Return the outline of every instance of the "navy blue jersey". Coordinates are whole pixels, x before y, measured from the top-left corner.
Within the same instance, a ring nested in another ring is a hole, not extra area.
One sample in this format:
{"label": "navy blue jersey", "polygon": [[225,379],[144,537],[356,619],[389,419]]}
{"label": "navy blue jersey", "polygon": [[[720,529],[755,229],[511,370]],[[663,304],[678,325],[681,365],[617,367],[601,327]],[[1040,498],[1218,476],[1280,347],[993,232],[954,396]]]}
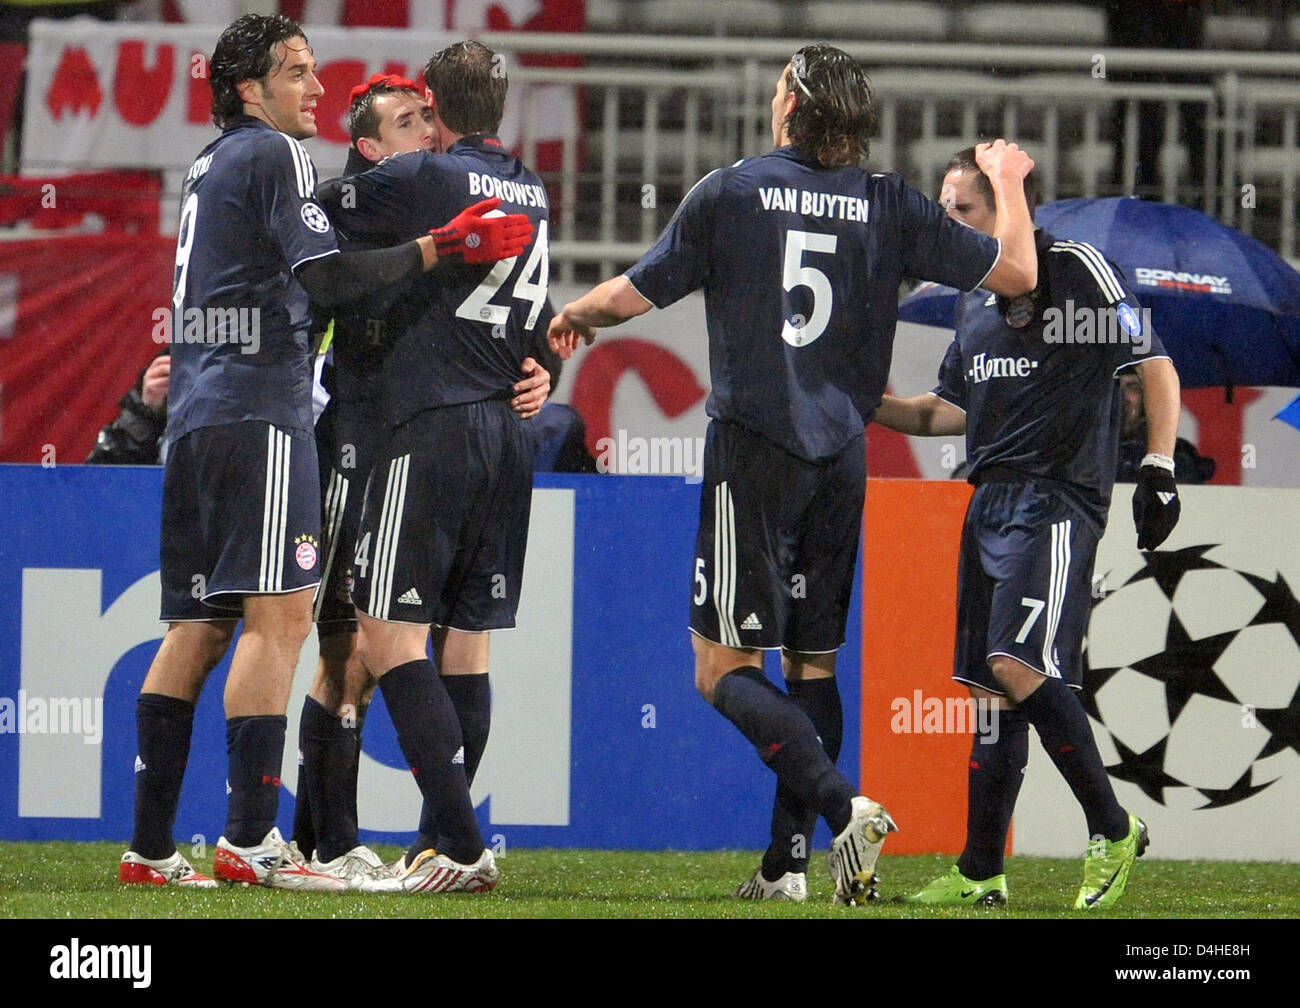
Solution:
{"label": "navy blue jersey", "polygon": [[935,393],[965,411],[970,482],[976,483],[994,467],[1039,480],[1052,481],[1090,517],[1104,528],[1114,480],[1122,400],[1116,373],[1150,358],[1167,356],[1142,307],[1118,271],[1093,246],[1058,239],[1041,230],[1036,234],[1040,281],[1034,295],[1033,317],[1019,329],[1007,323],[1008,304],[981,292],[960,297],[956,313],[956,335],[943,360]]}
{"label": "navy blue jersey", "polygon": [[312,431],[312,373],[307,295],[291,272],[301,263],[338,252],[334,232],[322,208],[314,202],[315,170],[302,144],[259,120],[245,117],[223,132],[195,161],[183,184],[173,296],[172,358],[166,439],[170,444],[197,427],[260,419],[282,427]]}
{"label": "navy blue jersey", "polygon": [[980,285],[999,255],[998,241],[949,219],[942,209],[894,175],[871,174],[856,166],[824,168],[794,147],[784,147],[709,174],[689,193],[659,240],[626,275],[642,296],[661,309],[700,287],[705,292],[712,389],[706,408],[711,417],[740,424],[808,461],[828,458],[860,435],[880,402],[891,360],[899,285],[904,275],[932,279],[966,290]]}
{"label": "navy blue jersey", "polygon": [[474,136],[461,139],[442,155],[423,151],[395,155],[336,190],[325,202],[338,225],[351,238],[376,246],[403,243],[445,223],[468,206],[492,197],[501,198],[500,212],[528,214],[536,231],[525,253],[492,265],[442,264],[413,282],[387,318],[388,351],[384,363],[384,415],[389,425],[399,424],[425,409],[509,396],[511,387],[522,377],[521,366],[545,306],[549,267],[547,235],[548,203],[542,181],[506,151],[495,137]]}

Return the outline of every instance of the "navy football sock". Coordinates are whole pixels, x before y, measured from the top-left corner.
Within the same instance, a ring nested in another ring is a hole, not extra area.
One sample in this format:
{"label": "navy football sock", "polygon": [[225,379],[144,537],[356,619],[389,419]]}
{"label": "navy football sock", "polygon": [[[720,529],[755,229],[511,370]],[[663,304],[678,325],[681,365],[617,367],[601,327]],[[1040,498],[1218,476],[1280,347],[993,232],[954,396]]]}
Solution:
{"label": "navy football sock", "polygon": [[305,699],[300,716],[298,746],[298,786],[295,798],[294,815],[291,838],[306,858],[310,859],[316,851],[316,835],[313,820],[313,809],[312,794],[316,785],[311,779],[321,761],[311,758],[308,753],[312,748],[312,723],[324,708],[309,696]]}
{"label": "navy football sock", "polygon": [[491,693],[488,673],[481,674],[442,676],[441,680],[455,708],[462,732],[463,743],[465,748],[465,772],[468,782],[472,785],[489,736],[491,720]]}
{"label": "navy football sock", "polygon": [[[491,696],[488,674],[442,676],[441,681],[446,688],[453,704],[461,727],[464,746],[465,772],[468,785],[472,785],[488,739],[491,717]],[[438,837],[434,848],[441,851],[450,845],[451,840],[436,829],[436,822],[422,818],[420,828],[421,835],[428,832]]]}
{"label": "navy football sock", "polygon": [[1100,757],[1086,713],[1074,692],[1059,678],[1046,678],[1036,690],[1017,705],[1038,732],[1041,743],[1083,808],[1090,837],[1102,836],[1109,840],[1123,839],[1129,829],[1127,815],[1116,799],[1108,776]]}
{"label": "navy football sock", "polygon": [[421,816],[420,835],[407,853],[408,864],[423,850],[436,846],[439,831],[449,838],[447,849],[438,851],[461,863],[474,863],[484,849],[470,797],[465,772],[461,731],[454,707],[430,660],[421,658],[392,669],[380,678],[380,685],[397,733],[399,744],[420,789],[424,804]]}
{"label": "navy football sock", "polygon": [[230,789],[225,836],[236,847],[251,847],[260,843],[275,825],[281,780],[283,752],[287,723],[286,716],[257,715],[227,718],[228,784]]}
{"label": "navy football sock", "polygon": [[[303,760],[300,776],[300,791],[310,809],[315,855],[320,862],[329,862],[353,849],[359,844],[356,811],[356,770],[358,759],[358,735],[353,727],[309,696],[304,701],[300,730],[300,744]],[[309,851],[300,841],[299,845],[306,855]],[[295,818],[295,837],[299,830]]]}
{"label": "navy football sock", "polygon": [[[806,873],[816,822],[816,813],[810,811],[785,785],[778,781],[771,822],[771,842],[762,860],[762,875],[768,882],[775,881],[787,872]],[[787,680],[786,686],[790,696],[811,721],[831,762],[838,760],[842,741],[843,721],[841,700],[837,680],[833,677],[805,680]]]}
{"label": "navy football sock", "polygon": [[1003,873],[1006,838],[1028,758],[1028,722],[1021,711],[1014,709],[991,711],[981,705],[976,721],[977,730],[973,737],[968,774],[967,834],[964,850],[957,863],[962,874],[970,880],[983,881]]}
{"label": "navy football sock", "polygon": [[737,727],[756,748],[759,755],[795,798],[817,814],[825,816],[833,833],[838,834],[848,823],[851,813],[851,800],[857,792],[838,771],[828,757],[810,720],[794,701],[769,681],[760,668],[742,666],[722,676],[715,689],[714,707]]}
{"label": "navy football sock", "polygon": [[137,700],[137,754],[135,778],[134,827],[131,849],[144,858],[158,860],[171,856],[175,851],[173,832],[184,772],[188,761],[195,705],[188,701],[160,694],[142,693]]}

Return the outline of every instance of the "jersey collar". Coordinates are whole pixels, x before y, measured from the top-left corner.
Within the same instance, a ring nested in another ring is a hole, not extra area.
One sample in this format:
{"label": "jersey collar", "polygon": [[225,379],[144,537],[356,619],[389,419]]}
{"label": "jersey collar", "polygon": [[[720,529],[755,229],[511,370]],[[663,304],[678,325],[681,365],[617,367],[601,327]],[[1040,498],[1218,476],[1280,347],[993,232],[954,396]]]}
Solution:
{"label": "jersey collar", "polygon": [[447,152],[451,153],[461,149],[469,149],[493,151],[500,153],[506,153],[503,144],[495,134],[475,134],[462,137],[453,143]]}
{"label": "jersey collar", "polygon": [[820,163],[814,155],[791,144],[776,148],[771,153],[780,156],[785,157],[800,164],[813,167],[820,167]]}
{"label": "jersey collar", "polygon": [[223,132],[228,132],[236,129],[250,127],[261,128],[271,130],[275,130],[272,126],[263,120],[253,116],[242,114],[227,126],[223,128]]}

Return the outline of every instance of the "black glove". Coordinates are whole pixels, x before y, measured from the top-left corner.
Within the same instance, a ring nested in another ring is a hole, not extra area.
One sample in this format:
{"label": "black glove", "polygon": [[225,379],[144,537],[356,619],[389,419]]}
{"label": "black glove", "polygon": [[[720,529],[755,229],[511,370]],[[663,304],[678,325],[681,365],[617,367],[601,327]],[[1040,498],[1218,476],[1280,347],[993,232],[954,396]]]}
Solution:
{"label": "black glove", "polygon": [[1178,522],[1181,508],[1174,476],[1171,470],[1145,460],[1137,475],[1137,484],[1132,501],[1135,526],[1138,533],[1138,548],[1144,550],[1156,549],[1165,541]]}

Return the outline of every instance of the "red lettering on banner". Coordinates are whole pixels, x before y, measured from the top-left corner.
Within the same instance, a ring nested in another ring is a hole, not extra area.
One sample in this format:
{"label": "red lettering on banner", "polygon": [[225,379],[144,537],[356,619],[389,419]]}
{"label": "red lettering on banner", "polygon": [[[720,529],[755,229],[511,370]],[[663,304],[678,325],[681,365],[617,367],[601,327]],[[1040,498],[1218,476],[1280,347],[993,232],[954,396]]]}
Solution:
{"label": "red lettering on banner", "polygon": [[[189,85],[187,91],[187,100],[186,119],[188,123],[201,124],[211,122],[212,100],[211,88],[208,76],[206,55],[194,50],[190,55]],[[201,69],[201,73],[194,72],[196,67]]]}
{"label": "red lettering on banner", "polygon": [[620,380],[627,371],[635,372],[646,385],[659,409],[669,418],[678,417],[707,394],[707,390],[699,385],[691,368],[674,353],[649,341],[632,338],[620,338],[593,346],[584,357],[576,379],[571,399],[573,407],[582,415],[587,427],[586,447],[596,455],[596,443],[602,438],[613,436],[611,418],[613,395]]}
{"label": "red lettering on banner", "polygon": [[319,137],[324,140],[345,144],[349,143],[349,135],[342,122],[348,107],[351,88],[367,78],[367,64],[361,60],[341,60],[328,63],[319,69],[316,76],[324,90],[324,95],[319,99],[316,112],[316,121]]}
{"label": "red lettering on banner", "polygon": [[78,114],[89,107],[92,117],[96,116],[103,97],[95,69],[85,49],[79,46],[65,47],[46,96],[46,105],[55,120],[61,120],[65,109]]}
{"label": "red lettering on banner", "polygon": [[1236,387],[1232,393],[1232,402],[1225,401],[1225,392],[1222,388],[1182,389],[1182,404],[1197,420],[1197,451],[1216,460],[1215,474],[1209,482],[1213,485],[1240,485],[1242,481],[1241,466],[1245,408],[1264,394],[1259,389]]}
{"label": "red lettering on banner", "polygon": [[908,436],[896,432],[877,424],[868,428],[866,433],[867,447],[866,455],[868,472],[872,477],[920,479],[922,474]]}
{"label": "red lettering on banner", "polygon": [[144,42],[140,40],[125,40],[119,43],[114,80],[114,102],[119,114],[124,121],[136,126],[144,126],[156,119],[166,104],[172,86],[174,69],[174,47],[169,44],[159,45],[155,65],[146,69],[144,62]]}

